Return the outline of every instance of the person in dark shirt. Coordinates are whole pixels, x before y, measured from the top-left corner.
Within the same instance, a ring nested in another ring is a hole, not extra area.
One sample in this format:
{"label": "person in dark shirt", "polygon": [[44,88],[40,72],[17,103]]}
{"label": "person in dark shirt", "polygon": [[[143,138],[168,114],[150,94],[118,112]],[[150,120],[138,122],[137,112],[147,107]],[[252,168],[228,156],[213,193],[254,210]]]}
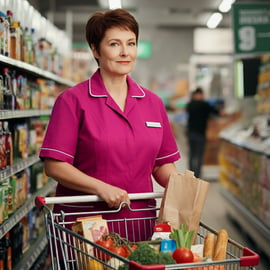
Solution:
{"label": "person in dark shirt", "polygon": [[201,177],[201,169],[205,147],[206,141],[206,133],[207,125],[209,118],[213,115],[218,115],[222,113],[213,106],[208,103],[208,102],[204,100],[204,93],[202,88],[198,87],[192,92],[190,101],[187,105],[186,109],[188,114],[187,131],[187,136],[189,147],[189,169],[194,172],[196,177]]}

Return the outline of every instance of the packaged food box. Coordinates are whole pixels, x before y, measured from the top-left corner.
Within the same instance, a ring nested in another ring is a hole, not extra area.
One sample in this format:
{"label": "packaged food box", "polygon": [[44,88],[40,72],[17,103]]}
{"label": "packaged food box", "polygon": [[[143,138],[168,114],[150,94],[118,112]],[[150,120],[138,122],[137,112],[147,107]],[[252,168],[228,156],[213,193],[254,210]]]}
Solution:
{"label": "packaged food box", "polygon": [[[92,242],[95,242],[101,239],[101,238],[109,233],[109,232],[106,219],[103,219],[101,215],[97,215],[93,216],[78,218],[74,224],[73,223],[72,229],[74,232],[82,236],[86,239]],[[76,247],[81,251],[83,251],[89,254],[93,255],[93,246],[85,243],[86,242],[81,241],[77,238],[76,237],[75,243]],[[84,255],[80,252],[78,252],[77,256],[78,254],[79,269],[85,269],[85,266],[89,264],[89,257]]]}

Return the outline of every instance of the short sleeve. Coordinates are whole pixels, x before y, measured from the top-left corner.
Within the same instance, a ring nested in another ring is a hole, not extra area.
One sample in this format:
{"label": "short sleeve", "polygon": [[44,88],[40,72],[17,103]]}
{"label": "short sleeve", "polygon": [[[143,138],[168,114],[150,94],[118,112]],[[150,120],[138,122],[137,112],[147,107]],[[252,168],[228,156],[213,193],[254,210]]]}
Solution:
{"label": "short sleeve", "polygon": [[55,159],[67,162],[73,164],[77,143],[78,138],[79,120],[78,114],[77,103],[76,98],[69,93],[65,92],[58,96],[58,97],[53,108],[49,123],[46,132],[42,146],[40,152],[40,158],[42,159],[46,157]]}

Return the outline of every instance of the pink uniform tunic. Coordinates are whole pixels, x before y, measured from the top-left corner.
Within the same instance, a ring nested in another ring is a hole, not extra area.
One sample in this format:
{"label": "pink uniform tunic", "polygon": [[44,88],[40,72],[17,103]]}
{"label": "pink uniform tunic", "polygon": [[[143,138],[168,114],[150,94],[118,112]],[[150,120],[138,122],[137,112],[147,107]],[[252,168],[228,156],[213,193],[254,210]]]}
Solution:
{"label": "pink uniform tunic", "polygon": [[[123,189],[130,193],[136,193],[153,192],[153,187],[151,175],[154,167],[177,161],[180,157],[163,102],[156,94],[140,86],[128,76],[128,94],[124,111],[119,108],[104,86],[98,69],[89,80],[82,82],[60,94],[55,103],[40,153],[40,158],[51,158],[69,163],[88,175]],[[80,195],[84,193],[64,187],[58,183],[56,195],[61,196]],[[136,208],[155,204],[153,200],[132,202],[131,206]],[[90,206],[99,209],[104,209],[104,205],[96,203]],[[127,216],[135,215],[124,210],[118,216]]]}

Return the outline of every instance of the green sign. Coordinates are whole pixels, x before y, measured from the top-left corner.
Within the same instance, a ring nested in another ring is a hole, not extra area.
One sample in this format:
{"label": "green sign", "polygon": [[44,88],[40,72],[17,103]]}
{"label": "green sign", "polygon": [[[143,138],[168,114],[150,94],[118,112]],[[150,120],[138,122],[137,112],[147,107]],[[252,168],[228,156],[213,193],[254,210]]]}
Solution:
{"label": "green sign", "polygon": [[235,3],[232,10],[233,12],[233,20],[234,40],[235,54],[250,53],[263,53],[270,52],[270,3],[259,3],[255,4],[243,3]]}
{"label": "green sign", "polygon": [[151,42],[147,41],[138,41],[138,52],[137,57],[140,58],[150,58],[152,55],[152,46]]}

